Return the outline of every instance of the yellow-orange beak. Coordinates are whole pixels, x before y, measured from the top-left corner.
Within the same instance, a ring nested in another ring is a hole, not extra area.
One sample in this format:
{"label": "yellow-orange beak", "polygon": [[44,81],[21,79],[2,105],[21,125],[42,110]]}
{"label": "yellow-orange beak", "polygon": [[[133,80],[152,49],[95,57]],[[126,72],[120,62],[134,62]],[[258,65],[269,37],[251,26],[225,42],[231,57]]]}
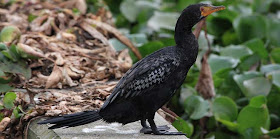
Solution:
{"label": "yellow-orange beak", "polygon": [[209,15],[214,12],[222,10],[226,9],[225,8],[224,6],[214,6],[208,5],[210,6],[204,6],[200,7],[201,15],[205,17]]}

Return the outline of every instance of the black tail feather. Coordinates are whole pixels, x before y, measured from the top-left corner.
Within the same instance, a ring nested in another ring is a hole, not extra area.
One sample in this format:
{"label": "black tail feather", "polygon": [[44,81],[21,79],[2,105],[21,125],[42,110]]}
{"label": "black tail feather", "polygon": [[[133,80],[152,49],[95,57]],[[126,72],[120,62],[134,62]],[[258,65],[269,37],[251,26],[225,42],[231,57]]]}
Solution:
{"label": "black tail feather", "polygon": [[46,123],[55,124],[52,126],[48,128],[50,129],[54,129],[62,127],[73,127],[86,124],[89,123],[102,119],[103,118],[99,115],[99,111],[83,111],[85,112],[81,112],[67,115],[50,119],[39,122],[38,124],[48,124]]}

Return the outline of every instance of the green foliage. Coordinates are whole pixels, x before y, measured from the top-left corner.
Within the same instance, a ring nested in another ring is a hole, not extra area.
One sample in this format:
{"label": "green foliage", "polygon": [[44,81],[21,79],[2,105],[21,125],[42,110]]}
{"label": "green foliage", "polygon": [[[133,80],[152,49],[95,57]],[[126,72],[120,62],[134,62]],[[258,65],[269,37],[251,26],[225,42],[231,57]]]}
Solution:
{"label": "green foliage", "polygon": [[222,57],[223,56],[226,56],[231,57],[237,59],[239,59],[245,56],[250,55],[253,53],[250,51],[251,50],[243,46],[239,45],[236,46],[232,45],[227,47],[221,49],[220,53]]}
{"label": "green foliage", "polygon": [[268,130],[270,125],[270,121],[269,114],[268,110],[266,106],[266,101],[264,96],[259,96],[252,98],[249,105],[243,108],[240,112],[237,119],[238,127],[238,132],[242,134],[245,138],[258,138],[262,133],[261,128],[263,128]]}
{"label": "green foliage", "polygon": [[185,101],[184,105],[186,113],[188,113],[189,114],[191,119],[195,119],[193,120],[199,119],[206,115],[209,108],[209,104],[208,101],[204,100],[202,97],[193,95],[189,97],[185,100]]}
{"label": "green foliage", "polygon": [[12,109],[14,106],[14,101],[16,98],[16,94],[13,92],[7,92],[4,97],[3,99],[4,107],[8,109]]}
{"label": "green foliage", "polygon": [[217,120],[220,119],[229,121],[233,121],[236,120],[238,111],[237,108],[237,106],[233,100],[228,97],[222,96],[223,97],[219,97],[215,99],[213,103],[212,110],[214,115]]}
{"label": "green foliage", "polygon": [[280,35],[280,30],[279,32],[280,28],[280,23],[279,19],[271,18],[273,19],[271,19],[267,21],[268,23],[267,31],[268,30],[270,31],[268,32],[267,33],[267,39],[272,42],[270,43],[275,46],[280,47],[280,40],[278,36]]}
{"label": "green foliage", "polygon": [[[253,15],[245,16],[241,15],[243,16],[238,17],[234,20],[233,25],[238,37],[242,42],[255,38],[261,38],[265,37],[266,33],[266,23],[264,17],[260,15]],[[253,23],[255,24],[252,24]]]}
{"label": "green foliage", "polygon": [[[172,124],[179,130],[185,133],[191,138],[199,138],[201,134],[205,132],[200,126],[198,120],[206,115],[210,118],[205,124],[209,133],[205,138],[259,138],[266,135],[276,138],[280,136],[280,100],[280,38],[280,27],[279,12],[280,4],[279,0],[236,0],[232,1],[228,0],[215,0],[210,2],[214,5],[225,5],[227,9],[209,15],[206,20],[208,36],[212,50],[208,60],[212,73],[215,90],[217,96],[207,101],[197,94],[195,90],[195,86],[197,82],[201,66],[199,62],[203,54],[207,48],[207,42],[202,31],[198,40],[200,48],[200,50],[196,64],[191,68],[184,83],[179,92],[171,101],[172,107],[176,108],[175,110],[183,119],[179,118]],[[174,27],[177,19],[181,11],[188,5],[207,1],[199,0],[163,0],[159,2],[158,0],[105,0],[115,16],[117,28],[122,28],[128,37],[138,48],[141,54],[145,56],[163,47],[175,45],[174,37]],[[127,47],[116,40],[111,39],[110,42],[118,51]],[[135,63],[137,60],[130,51],[131,56]]]}
{"label": "green foliage", "polygon": [[149,19],[148,24],[149,27],[156,31],[160,31],[158,30],[163,29],[172,30],[172,32],[175,28],[176,20],[179,16],[179,14],[177,13],[167,13],[159,12],[155,12],[153,16]]}
{"label": "green foliage", "polygon": [[[19,29],[16,27],[12,26],[8,26],[4,28],[3,28],[0,34],[0,92],[6,92],[11,90],[13,88],[8,85],[10,81],[12,76],[17,75],[17,74],[22,76],[26,78],[27,79],[31,77],[31,70],[24,59],[21,58],[26,58],[26,53],[22,51],[19,54],[18,47],[14,44],[12,43],[16,42],[18,38],[19,39],[21,33]],[[7,44],[11,45],[9,46],[5,45]]]}
{"label": "green foliage", "polygon": [[264,59],[268,57],[268,53],[265,47],[264,48],[264,44],[262,40],[258,39],[253,39],[251,40],[250,40],[246,42],[245,43],[246,46],[252,50],[254,54],[256,54],[260,57]]}
{"label": "green foliage", "polygon": [[16,99],[17,96],[16,95],[14,92],[6,92],[3,98],[0,99],[0,111],[1,109],[0,114],[0,121],[5,117],[11,117],[12,119],[16,119],[21,117],[23,115],[21,110],[21,106],[19,105],[20,106],[15,106],[14,103]]}
{"label": "green foliage", "polygon": [[238,62],[239,61],[235,59],[230,57],[220,56],[215,55],[211,55],[208,60],[209,64],[210,64],[211,70],[213,74],[219,71],[229,68],[233,68],[237,66]]}
{"label": "green foliage", "polygon": [[0,42],[10,43],[16,40],[20,37],[21,33],[19,29],[15,26],[7,26],[3,28],[0,33]]}
{"label": "green foliage", "polygon": [[186,134],[187,137],[191,137],[192,133],[193,135],[194,128],[192,124],[193,123],[187,122],[189,121],[186,121],[183,119],[179,117],[177,117],[179,118],[175,120],[172,124],[177,130],[181,132]]}

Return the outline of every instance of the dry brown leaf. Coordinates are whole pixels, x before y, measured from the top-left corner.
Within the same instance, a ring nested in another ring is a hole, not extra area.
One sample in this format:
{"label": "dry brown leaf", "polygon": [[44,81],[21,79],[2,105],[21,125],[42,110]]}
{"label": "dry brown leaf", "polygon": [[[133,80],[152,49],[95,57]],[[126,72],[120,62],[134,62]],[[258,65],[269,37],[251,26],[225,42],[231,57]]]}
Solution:
{"label": "dry brown leaf", "polygon": [[2,119],[0,123],[0,132],[3,132],[11,121],[12,120],[8,117],[6,117]]}
{"label": "dry brown leaf", "polygon": [[42,16],[37,18],[32,21],[30,25],[32,31],[37,32],[43,32],[47,35],[51,35],[52,27],[52,25],[51,25],[54,21],[54,17],[48,16],[49,15],[44,15]]}
{"label": "dry brown leaf", "polygon": [[28,25],[29,24],[27,19],[29,18],[24,14],[17,14],[9,15],[11,14],[6,14],[6,17],[9,23],[14,25],[18,27],[21,31],[22,32],[23,32],[27,29]]}
{"label": "dry brown leaf", "polygon": [[55,65],[53,68],[53,70],[51,74],[48,78],[48,79],[46,83],[46,87],[44,88],[49,88],[53,86],[58,84],[58,83],[62,81],[63,77],[63,75],[61,69],[57,66]]}
{"label": "dry brown leaf", "polygon": [[62,114],[62,110],[56,109],[54,110],[49,110],[44,114],[47,116],[56,116]]}
{"label": "dry brown leaf", "polygon": [[5,9],[0,8],[0,14],[1,14],[5,15],[9,13],[9,11]]}
{"label": "dry brown leaf", "polygon": [[69,76],[67,72],[67,69],[64,65],[62,72],[63,77],[66,81],[66,83],[71,87],[79,85],[78,84],[73,82],[73,81],[70,76]]}
{"label": "dry brown leaf", "polygon": [[42,51],[41,50],[34,47],[31,47],[27,45],[20,43],[18,43],[17,46],[19,50],[21,50],[27,54],[30,55],[37,57],[45,58],[43,57],[45,57]]}
{"label": "dry brown leaf", "polygon": [[40,114],[35,110],[34,110],[30,113],[28,113],[24,115],[23,120],[26,121],[27,121],[32,118]]}
{"label": "dry brown leaf", "polygon": [[208,99],[213,97],[215,96],[215,92],[214,87],[212,75],[210,67],[208,63],[208,52],[206,52],[203,57],[202,60],[202,64],[200,73],[198,81],[195,88],[196,88],[197,91],[202,95],[204,99]]}
{"label": "dry brown leaf", "polygon": [[81,14],[85,14],[87,10],[87,5],[85,1],[86,0],[74,0],[76,1],[75,6],[80,12]]}
{"label": "dry brown leaf", "polygon": [[113,86],[110,86],[104,89],[105,91],[110,92],[115,88],[115,85],[111,85]]}
{"label": "dry brown leaf", "polygon": [[78,52],[86,54],[93,55],[104,52],[106,52],[106,48],[102,48],[92,49],[94,50],[87,49],[76,47],[77,48],[73,48],[73,50]]}
{"label": "dry brown leaf", "polygon": [[126,50],[121,51],[119,55],[118,56],[118,60],[120,63],[119,62],[120,70],[121,70],[125,72],[132,66],[133,62],[129,54],[129,53],[128,49],[124,49]]}
{"label": "dry brown leaf", "polygon": [[65,61],[62,56],[61,53],[57,52],[54,52],[46,54],[46,57],[50,58],[54,58],[55,60],[55,64],[59,66],[61,66],[65,64]]}
{"label": "dry brown leaf", "polygon": [[80,25],[84,30],[88,32],[91,36],[99,40],[106,45],[110,46],[109,42],[108,42],[107,38],[104,37],[103,34],[102,34],[99,32],[89,24],[85,22],[82,22]]}
{"label": "dry brown leaf", "polygon": [[85,72],[81,70],[79,70],[72,66],[66,68],[67,72],[67,73],[71,78],[76,80],[81,78],[84,77]]}
{"label": "dry brown leaf", "polygon": [[56,36],[56,37],[58,40],[62,40],[63,42],[63,40],[72,41],[76,41],[76,39],[77,39],[75,35],[70,33],[64,32],[59,32]]}
{"label": "dry brown leaf", "polygon": [[135,54],[138,59],[141,59],[142,57],[139,51],[128,38],[123,35],[122,34],[122,33],[115,28],[108,24],[95,20],[89,19],[85,19],[85,21],[91,25],[94,25],[109,32],[114,35],[117,39],[130,48],[134,54]]}

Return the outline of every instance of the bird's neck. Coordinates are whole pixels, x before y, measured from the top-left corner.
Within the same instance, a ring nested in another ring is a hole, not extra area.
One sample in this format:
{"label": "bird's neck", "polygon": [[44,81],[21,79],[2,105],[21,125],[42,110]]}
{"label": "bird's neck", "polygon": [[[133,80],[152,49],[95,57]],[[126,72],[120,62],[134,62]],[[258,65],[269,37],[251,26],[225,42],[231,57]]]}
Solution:
{"label": "bird's neck", "polygon": [[198,47],[196,38],[195,37],[191,30],[179,30],[181,31],[176,31],[175,34],[175,38],[176,46],[179,47],[186,49],[193,49],[193,47]]}
{"label": "bird's neck", "polygon": [[193,45],[194,42],[195,44],[197,40],[192,32],[192,28],[196,23],[194,19],[192,19],[190,15],[186,14],[182,14],[179,18],[176,24],[175,31],[175,36],[174,36],[176,44],[179,47],[187,48],[188,47],[192,47]]}

